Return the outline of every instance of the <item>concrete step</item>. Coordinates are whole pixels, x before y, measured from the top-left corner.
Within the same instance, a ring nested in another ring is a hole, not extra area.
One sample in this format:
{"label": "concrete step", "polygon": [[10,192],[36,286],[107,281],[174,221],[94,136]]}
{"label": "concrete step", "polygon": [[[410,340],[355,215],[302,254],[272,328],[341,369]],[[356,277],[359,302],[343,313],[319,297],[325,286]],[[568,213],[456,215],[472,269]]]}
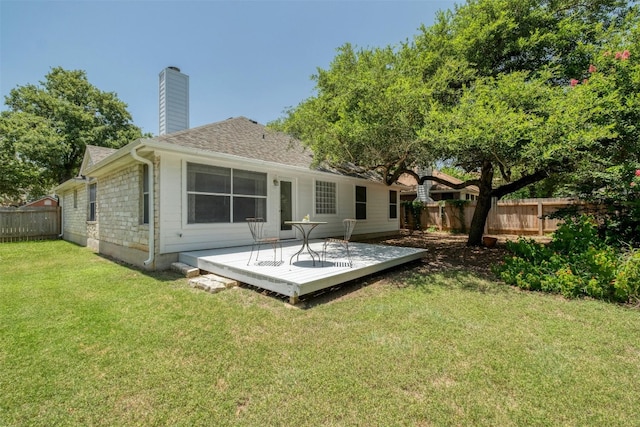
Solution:
{"label": "concrete step", "polygon": [[200,275],[200,270],[197,268],[190,265],[179,262],[176,262],[171,265],[172,270],[176,271],[182,274],[187,278],[196,277]]}
{"label": "concrete step", "polygon": [[198,289],[202,289],[208,292],[215,293],[233,287],[238,286],[238,282],[234,280],[226,278],[213,274],[207,274],[189,280],[189,284],[193,287]]}

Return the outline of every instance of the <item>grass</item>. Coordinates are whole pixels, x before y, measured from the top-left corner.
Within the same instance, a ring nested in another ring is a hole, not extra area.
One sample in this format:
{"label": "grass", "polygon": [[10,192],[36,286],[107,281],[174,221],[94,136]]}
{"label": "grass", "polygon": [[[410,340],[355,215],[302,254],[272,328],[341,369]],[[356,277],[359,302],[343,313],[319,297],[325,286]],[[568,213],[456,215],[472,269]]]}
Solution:
{"label": "grass", "polygon": [[102,425],[329,426],[380,426],[515,425],[618,426],[640,425],[640,311],[594,301],[569,301],[553,296],[523,292],[462,272],[422,275],[399,270],[392,281],[379,278],[336,299],[300,310],[250,289],[238,288],[213,295],[190,288],[186,280],[168,272],[147,274],[113,262],[67,242],[57,241],[0,244],[0,426]]}

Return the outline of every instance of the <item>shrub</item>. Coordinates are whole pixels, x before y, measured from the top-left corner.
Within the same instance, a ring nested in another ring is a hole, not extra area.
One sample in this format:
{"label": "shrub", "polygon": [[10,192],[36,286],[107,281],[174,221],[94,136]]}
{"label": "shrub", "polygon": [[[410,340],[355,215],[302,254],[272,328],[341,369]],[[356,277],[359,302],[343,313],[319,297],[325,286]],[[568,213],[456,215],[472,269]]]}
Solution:
{"label": "shrub", "polygon": [[624,259],[617,268],[614,287],[616,295],[619,299],[623,299],[628,295],[629,301],[637,303],[640,302],[640,250],[631,250],[624,258]]}
{"label": "shrub", "polygon": [[558,293],[568,298],[582,297],[586,296],[609,301],[622,302],[637,301],[640,295],[640,250],[624,252],[613,246],[608,246],[598,235],[598,229],[593,217],[583,216],[568,221],[561,225],[554,235],[553,240],[548,246],[522,238],[516,242],[509,242],[506,247],[514,254],[506,259],[504,263],[493,270],[507,283],[524,289]]}

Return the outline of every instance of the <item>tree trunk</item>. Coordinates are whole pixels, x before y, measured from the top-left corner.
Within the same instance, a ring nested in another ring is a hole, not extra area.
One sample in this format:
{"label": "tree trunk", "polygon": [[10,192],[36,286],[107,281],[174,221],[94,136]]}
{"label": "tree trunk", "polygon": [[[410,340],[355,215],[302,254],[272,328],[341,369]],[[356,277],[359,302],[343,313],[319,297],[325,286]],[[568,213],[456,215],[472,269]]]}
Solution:
{"label": "tree trunk", "polygon": [[482,165],[479,189],[479,194],[475,210],[472,219],[467,244],[467,246],[481,246],[486,222],[491,206],[492,193],[493,167],[492,162],[486,161]]}

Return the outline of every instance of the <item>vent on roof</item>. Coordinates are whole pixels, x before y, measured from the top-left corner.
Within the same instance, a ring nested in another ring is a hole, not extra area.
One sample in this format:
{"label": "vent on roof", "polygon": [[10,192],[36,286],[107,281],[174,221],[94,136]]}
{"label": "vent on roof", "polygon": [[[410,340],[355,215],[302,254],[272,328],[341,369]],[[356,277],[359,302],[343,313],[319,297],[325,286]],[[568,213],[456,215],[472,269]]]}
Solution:
{"label": "vent on roof", "polygon": [[250,119],[249,120],[249,121],[255,124],[259,123],[258,122],[254,120]]}

